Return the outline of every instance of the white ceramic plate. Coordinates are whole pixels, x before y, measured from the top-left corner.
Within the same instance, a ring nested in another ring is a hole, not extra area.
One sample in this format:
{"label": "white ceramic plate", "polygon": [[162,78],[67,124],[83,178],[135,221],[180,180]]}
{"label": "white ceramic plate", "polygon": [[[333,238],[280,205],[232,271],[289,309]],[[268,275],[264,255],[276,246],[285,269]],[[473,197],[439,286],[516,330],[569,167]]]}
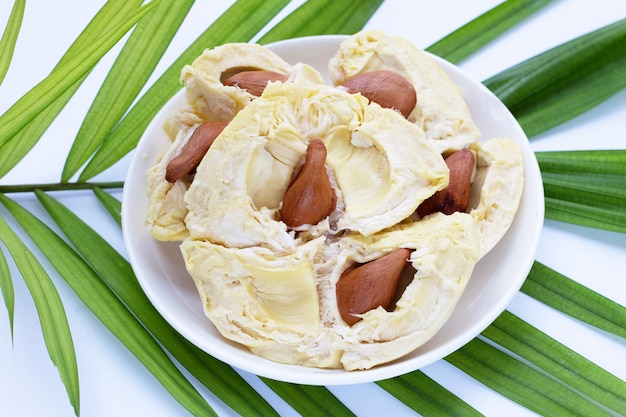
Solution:
{"label": "white ceramic plate", "polygon": [[[469,105],[475,122],[485,139],[506,135],[522,147],[525,166],[525,182],[521,204],[512,226],[495,248],[476,265],[471,279],[452,316],[432,339],[412,353],[392,362],[369,370],[355,371],[320,369],[276,363],[252,354],[244,347],[222,337],[205,316],[194,283],[187,273],[177,243],[165,243],[154,240],[143,224],[147,206],[145,173],[155,162],[168,140],[162,129],[163,120],[173,110],[185,104],[184,91],[179,92],[156,116],[140,141],[131,162],[124,189],[123,202],[123,223],[124,239],[130,261],[144,291],[163,317],[186,338],[211,355],[235,367],[258,375],[289,382],[316,385],[336,385],[369,382],[397,376],[425,366],[455,351],[480,333],[502,312],[520,288],[532,265],[543,224],[544,209],[543,190],[538,165],[524,133],[514,118],[501,102],[481,84],[469,78],[456,67],[435,57],[449,77],[459,86]],[[276,43],[268,47],[290,63],[304,62],[314,66],[326,76],[328,61],[336,52],[344,36],[321,36],[295,39]]]}

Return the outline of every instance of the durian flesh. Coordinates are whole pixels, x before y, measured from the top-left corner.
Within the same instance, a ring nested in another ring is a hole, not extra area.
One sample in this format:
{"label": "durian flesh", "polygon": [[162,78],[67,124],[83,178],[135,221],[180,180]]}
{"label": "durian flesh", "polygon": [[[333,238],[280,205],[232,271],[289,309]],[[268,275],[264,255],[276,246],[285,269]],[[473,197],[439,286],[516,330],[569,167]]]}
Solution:
{"label": "durian flesh", "polygon": [[[456,213],[450,216],[438,214],[422,221],[404,224],[367,237],[357,233],[351,233],[339,239],[322,236],[297,246],[294,253],[278,255],[262,247],[232,248],[202,240],[187,239],[180,246],[189,272],[195,281],[207,315],[224,336],[249,347],[252,352],[275,361],[321,367],[342,367],[348,370],[365,369],[403,356],[430,339],[449,317],[469,279],[480,250],[480,238],[473,220],[466,213]],[[392,312],[378,308],[365,313],[362,320],[352,326],[346,325],[339,315],[334,288],[342,272],[356,262],[360,263],[375,259],[398,247],[414,249],[410,259],[413,277]]]}
{"label": "durian flesh", "polygon": [[438,64],[424,52],[415,47],[410,41],[375,30],[366,30],[353,35],[343,42],[338,52],[329,63],[330,78],[334,85],[341,85],[348,79],[358,74],[380,70],[388,70],[401,74],[414,86],[417,96],[417,104],[407,119],[422,128],[427,138],[433,141],[441,153],[459,149],[480,138],[480,133],[472,120],[469,109],[458,88],[449,78]]}
{"label": "durian flesh", "polygon": [[[411,117],[407,120],[394,110],[384,109],[360,95],[322,84],[311,68],[299,65],[282,70],[301,74],[287,83],[269,83],[260,99],[249,98],[230,117],[230,123],[212,145],[193,177],[169,185],[162,176],[168,161],[178,153],[195,126],[210,118],[203,101],[207,95],[218,101],[225,93],[216,76],[230,66],[264,67],[240,55],[270,54],[238,45],[237,59],[228,64],[228,56],[208,51],[183,73],[191,105],[173,114],[166,126],[173,143],[148,175],[150,201],[147,221],[155,239],[180,241],[183,258],[203,302],[205,314],[225,337],[240,343],[259,355],[278,362],[352,370],[365,369],[400,358],[429,340],[448,319],[469,280],[475,264],[496,243],[512,221],[521,193],[523,168],[518,147],[506,138],[476,143],[477,132],[462,97],[440,69],[433,75],[421,75],[421,88],[436,92],[442,85],[454,107],[426,99],[420,114],[434,114],[442,121],[461,117],[462,122],[444,122],[442,130]],[[363,314],[357,323],[349,327],[339,316],[335,287],[342,273],[352,266],[376,259],[400,247],[412,249],[405,282],[390,312],[380,306]],[[322,139],[327,149],[326,169],[337,196],[336,210],[318,224],[288,229],[278,216],[282,196],[302,155],[312,139]],[[478,161],[469,213],[433,214],[420,219],[413,214],[423,201],[448,185],[448,169],[441,154],[469,144]],[[343,67],[367,68],[347,62],[371,53],[371,46],[359,39],[377,39],[384,35],[375,32],[348,38],[331,64],[331,69]],[[437,65],[420,56],[428,65],[403,62],[404,76],[432,71]],[[397,53],[398,46],[385,37],[396,62],[414,54]],[[206,61],[219,62],[220,71],[204,69]],[[434,132],[448,132],[442,137],[433,137]],[[246,92],[228,90],[238,97]],[[367,52],[359,52],[356,43]]]}
{"label": "durian flesh", "polygon": [[187,210],[183,202],[183,197],[191,181],[190,177],[172,184],[165,180],[165,172],[168,162],[178,154],[190,137],[194,129],[201,123],[217,121],[228,122],[243,108],[256,98],[246,91],[233,86],[225,86],[222,82],[223,77],[234,69],[246,68],[278,72],[288,76],[288,82],[302,84],[316,84],[323,83],[323,78],[316,70],[305,64],[290,65],[271,51],[259,45],[244,43],[230,43],[205,51],[190,65],[184,67],[180,78],[185,84],[185,89],[188,105],[175,111],[166,121],[164,129],[172,143],[148,173],[147,193],[149,202],[146,220],[150,227],[151,234],[158,240],[167,241],[181,241],[189,235],[184,222]]}

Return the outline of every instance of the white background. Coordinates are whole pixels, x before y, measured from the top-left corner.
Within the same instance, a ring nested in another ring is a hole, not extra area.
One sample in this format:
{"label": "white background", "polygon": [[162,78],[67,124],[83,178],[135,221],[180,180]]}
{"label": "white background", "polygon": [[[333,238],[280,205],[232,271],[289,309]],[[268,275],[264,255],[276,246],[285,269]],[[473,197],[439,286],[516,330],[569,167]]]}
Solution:
{"label": "white background", "polygon": [[[82,417],[149,415],[154,416],[181,416],[187,413],[160,385],[152,375],[101,324],[56,274],[48,267],[64,302],[73,335],[78,360]],[[72,416],[73,412],[60,379],[46,352],[35,309],[25,285],[16,272],[14,279],[16,303],[13,340],[5,308],[0,306],[0,416]],[[523,60],[575,37],[626,17],[626,2],[619,0],[561,0],[548,7],[462,63],[460,67],[477,80],[483,80]],[[100,7],[102,2],[54,1],[33,0],[27,3],[23,25],[9,72],[0,87],[0,114],[50,72],[62,55]],[[546,220],[536,260],[626,306],[626,235],[573,226]],[[386,0],[366,26],[411,39],[417,46],[424,48],[495,5],[498,1],[481,0],[472,2],[449,0],[428,1]],[[117,52],[117,45],[96,68],[35,149],[11,172],[0,180],[1,185],[59,181],[63,162],[83,118]],[[626,342],[583,325],[560,314],[520,293],[512,301],[509,310],[621,378],[626,379]],[[532,140],[532,146],[535,151],[626,148],[626,95],[624,91],[586,114]],[[491,391],[442,360],[422,370],[486,415],[534,415],[527,410]],[[359,416],[415,414],[372,383],[329,388]],[[198,0],[156,71],[153,81],[231,2]],[[54,194],[113,244],[123,254],[124,250],[120,230],[89,192]],[[242,373],[284,415],[297,415],[292,409],[251,375]],[[96,179],[101,180],[123,180],[130,156]],[[233,415],[232,411],[220,403],[210,392],[199,385],[200,391],[220,415]],[[11,196],[28,208],[46,218],[32,194]],[[0,31],[4,30],[13,2],[4,0],[0,4]],[[293,10],[300,2],[294,2],[285,11]],[[6,210],[0,207],[0,216],[7,217]],[[121,192],[113,194],[121,199]]]}

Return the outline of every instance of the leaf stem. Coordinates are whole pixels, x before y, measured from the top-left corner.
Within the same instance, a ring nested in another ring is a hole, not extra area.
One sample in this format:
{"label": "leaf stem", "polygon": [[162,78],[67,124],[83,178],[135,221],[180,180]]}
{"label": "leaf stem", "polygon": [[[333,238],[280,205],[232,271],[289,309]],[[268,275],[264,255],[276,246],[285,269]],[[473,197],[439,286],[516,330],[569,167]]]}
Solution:
{"label": "leaf stem", "polygon": [[0,193],[8,194],[9,193],[34,192],[35,190],[50,191],[79,190],[91,190],[95,188],[108,189],[119,189],[123,188],[124,182],[122,181],[114,181],[110,182],[63,182],[51,183],[29,184],[7,185],[0,185]]}

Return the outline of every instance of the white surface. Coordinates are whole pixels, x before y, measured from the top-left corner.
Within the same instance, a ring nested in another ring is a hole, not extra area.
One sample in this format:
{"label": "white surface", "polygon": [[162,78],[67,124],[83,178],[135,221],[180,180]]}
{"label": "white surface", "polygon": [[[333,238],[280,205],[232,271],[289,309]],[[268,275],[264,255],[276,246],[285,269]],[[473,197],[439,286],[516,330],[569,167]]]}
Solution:
{"label": "white surface", "polygon": [[[323,369],[276,363],[256,356],[243,346],[229,342],[212,326],[207,326],[207,320],[194,283],[188,276],[177,244],[157,242],[145,227],[145,214],[148,208],[145,174],[171,143],[162,127],[168,116],[175,110],[186,105],[185,91],[181,90],[161,111],[150,124],[138,145],[129,167],[124,192],[122,214],[125,246],[138,279],[147,295],[163,316],[184,336],[206,352],[235,367],[265,377],[288,382],[317,385],[341,385],[368,382],[394,377],[423,367],[450,354],[474,338],[499,316],[520,288],[532,265],[543,224],[544,201],[541,177],[537,163],[526,136],[517,122],[505,106],[481,83],[469,78],[456,67],[438,58],[433,57],[464,94],[474,120],[485,140],[503,135],[517,142],[523,152],[525,177],[523,194],[515,220],[500,243],[476,265],[470,281],[450,318],[434,337],[411,353],[390,363],[358,372],[348,372],[341,369]],[[327,64],[335,54],[345,36],[321,36],[284,41],[268,47],[290,63],[305,62],[313,66],[328,80]]]}
{"label": "white surface", "polygon": [[[186,415],[185,411],[108,331],[93,316],[81,302],[50,269],[65,305],[73,334],[78,360],[81,395],[81,415],[85,417],[142,415],[165,416]],[[44,347],[34,306],[21,278],[13,280],[16,288],[15,333],[12,342],[5,308],[0,310],[0,416],[69,416],[73,413],[62,385]],[[621,0],[561,0],[553,4],[459,66],[476,79],[482,80],[518,62],[574,37],[626,17],[626,3]],[[12,65],[0,89],[0,113],[4,111],[48,73],[100,6],[101,2],[45,1],[28,1],[25,17]],[[582,283],[621,304],[626,306],[626,235],[606,232],[546,221],[540,241],[537,260]],[[425,47],[499,2],[486,0],[467,2],[452,0],[425,2],[387,0],[367,26],[407,37],[421,47]],[[4,184],[58,181],[65,155],[88,107],[114,58],[112,52],[94,71],[33,152],[17,167],[0,181]],[[609,337],[558,313],[519,293],[508,307],[511,311],[620,377],[626,380],[626,344],[623,339]],[[622,92],[587,114],[533,140],[533,150],[625,148],[623,122],[626,118],[626,92]],[[486,415],[534,415],[526,410],[477,383],[444,361],[438,361],[422,370]],[[374,384],[367,383],[330,388],[358,415],[414,415]],[[88,192],[54,194],[125,254],[119,229]],[[226,8],[226,4],[199,0],[156,71],[157,75]],[[296,415],[293,411],[249,374],[243,373],[283,415]],[[119,180],[124,178],[130,158],[126,158],[97,179]],[[14,198],[46,219],[33,196],[21,195]],[[201,386],[201,391],[220,415],[234,415]],[[4,26],[13,2],[0,2],[0,31]],[[0,215],[6,217],[6,211],[0,208]]]}

